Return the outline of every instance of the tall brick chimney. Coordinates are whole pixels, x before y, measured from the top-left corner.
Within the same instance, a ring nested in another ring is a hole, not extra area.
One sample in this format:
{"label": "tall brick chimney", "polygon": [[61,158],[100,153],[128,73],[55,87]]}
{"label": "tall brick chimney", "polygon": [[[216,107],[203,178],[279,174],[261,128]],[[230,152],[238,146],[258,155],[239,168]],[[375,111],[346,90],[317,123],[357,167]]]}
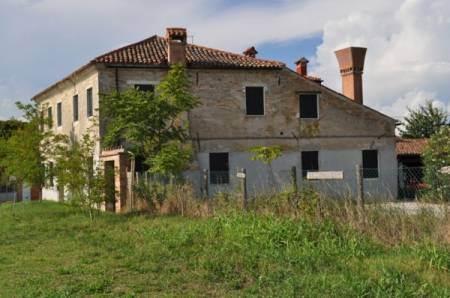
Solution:
{"label": "tall brick chimney", "polygon": [[339,64],[342,81],[342,91],[344,95],[352,99],[359,104],[363,104],[363,85],[362,76],[364,68],[364,62],[367,49],[360,47],[350,47],[335,51],[336,56]]}
{"label": "tall brick chimney", "polygon": [[307,70],[307,66],[309,62],[305,57],[302,57],[302,58],[295,62],[296,66],[296,72],[301,75],[303,76],[307,76],[308,74]]}
{"label": "tall brick chimney", "polygon": [[166,37],[168,45],[167,52],[168,57],[167,58],[169,64],[179,64],[186,65],[186,52],[187,36],[187,32],[185,28],[166,28]]}

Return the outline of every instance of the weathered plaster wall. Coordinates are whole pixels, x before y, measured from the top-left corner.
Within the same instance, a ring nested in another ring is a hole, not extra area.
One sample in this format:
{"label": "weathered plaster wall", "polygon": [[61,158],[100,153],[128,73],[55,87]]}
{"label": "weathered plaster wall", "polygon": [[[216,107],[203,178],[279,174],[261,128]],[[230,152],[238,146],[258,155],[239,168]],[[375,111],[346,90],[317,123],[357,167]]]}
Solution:
{"label": "weathered plaster wall", "polygon": [[[93,127],[93,134],[97,134],[95,123],[98,118],[99,94],[99,87],[98,72],[96,68],[92,66],[70,80],[66,80],[44,94],[40,96],[37,100],[45,115],[47,115],[47,108],[52,106],[53,122],[53,132],[60,134],[73,135],[78,137],[86,133]],[[93,91],[93,116],[87,118],[87,91],[91,87]],[[74,122],[73,115],[73,96],[78,94],[79,110],[79,120]],[[62,125],[57,127],[57,103],[62,102]]]}
{"label": "weathered plaster wall", "polygon": [[[97,126],[99,99],[99,87],[98,72],[96,67],[92,66],[68,80],[63,81],[53,88],[36,98],[45,116],[47,116],[47,108],[52,106],[52,114],[53,122],[52,129],[55,134],[63,134],[77,138],[89,132],[92,136],[98,136],[98,130]],[[42,198],[49,200],[58,201],[60,198],[56,180],[55,181],[55,186],[43,188],[42,193]],[[93,98],[93,116],[87,118],[87,89],[92,88]],[[79,121],[73,121],[73,95],[78,95]],[[62,124],[59,128],[57,125],[57,103],[62,102]],[[100,145],[98,141],[95,148],[95,153],[94,157],[97,161],[100,153]]]}
{"label": "weathered plaster wall", "polygon": [[[193,93],[199,97],[202,104],[190,113],[190,122],[194,139],[198,135],[200,139],[279,138],[290,138],[294,136],[302,138],[315,137],[353,136],[360,137],[375,136],[373,137],[394,136],[395,125],[393,121],[375,112],[360,105],[345,99],[311,81],[302,78],[290,70],[209,70],[189,70]],[[100,88],[104,93],[118,86],[121,91],[138,83],[148,83],[157,84],[166,74],[166,70],[133,68],[116,70],[108,67],[100,72]],[[245,86],[265,86],[265,116],[247,116],[245,110]],[[299,96],[300,92],[319,92],[319,120],[298,119],[297,114],[299,110]]]}
{"label": "weathered plaster wall", "polygon": [[[291,150],[285,151],[281,157],[273,162],[273,170],[276,179],[275,184],[279,189],[290,185],[290,170],[294,165],[297,169],[298,185],[303,186],[309,183],[334,196],[354,195],[356,187],[356,177],[355,164],[362,164],[362,149],[377,149],[379,153],[379,178],[364,179],[364,191],[368,197],[396,198],[397,192],[397,166],[395,152],[391,149],[394,143],[394,139],[384,138],[375,141],[369,138],[358,140],[346,138],[337,140],[324,139],[322,143],[318,140],[314,142],[299,141],[298,151]],[[226,142],[220,144],[215,144],[216,152],[229,152],[230,180],[230,185],[211,185],[211,194],[220,191],[231,191],[238,188],[239,184],[236,174],[239,168],[246,168],[247,172],[249,191],[253,193],[271,190],[269,169],[267,165],[250,159],[251,155],[246,152],[229,151]],[[318,181],[308,182],[301,178],[301,151],[319,150],[319,171],[344,171],[344,179],[340,180],[319,182]],[[198,154],[198,169],[209,169],[209,158],[208,149]],[[201,176],[190,172],[187,176],[196,184],[200,184]],[[337,141],[345,142],[346,146],[339,148],[330,145]],[[206,147],[217,141],[208,141]],[[291,144],[292,148],[297,145]]]}
{"label": "weathered plaster wall", "polygon": [[[250,147],[258,145],[282,145],[284,152],[283,156],[273,164],[278,186],[289,182],[289,169],[294,166],[301,170],[300,151],[319,150],[320,170],[344,170],[344,180],[322,183],[320,187],[336,195],[354,191],[356,182],[355,165],[362,162],[362,149],[378,149],[380,176],[376,179],[365,179],[364,183],[366,195],[395,197],[397,192],[394,121],[372,110],[350,101],[330,90],[300,77],[290,70],[224,70],[190,69],[189,73],[193,93],[199,97],[202,104],[189,114],[191,134],[197,154],[197,160],[186,174],[196,185],[200,185],[201,169],[209,169],[208,152],[230,152],[231,185],[213,186],[210,191],[231,190],[237,187],[234,175],[237,168],[247,167],[250,189],[261,190],[267,187],[268,169],[259,163],[250,160],[250,155],[246,152]],[[121,91],[136,84],[158,84],[163,78],[167,70],[134,68],[122,69],[106,68],[100,71],[100,91],[107,92],[118,87]],[[245,110],[245,86],[265,86],[265,116],[247,116]],[[300,92],[319,92],[319,119],[315,120],[298,119],[299,105],[299,96]],[[299,184],[304,185],[304,181],[299,177]]]}
{"label": "weathered plaster wall", "polygon": [[[300,151],[309,150],[319,150],[320,170],[344,170],[345,178],[340,186],[354,189],[354,165],[361,162],[361,149],[379,149],[380,178],[372,180],[366,179],[365,184],[367,193],[375,193],[377,188],[382,187],[384,192],[396,194],[396,172],[392,170],[397,166],[395,151],[394,121],[372,110],[350,101],[324,87],[300,77],[294,72],[287,69],[279,70],[230,70],[190,69],[188,73],[191,81],[193,93],[199,97],[201,105],[189,113],[191,134],[198,159],[193,165],[189,175],[197,182],[200,176],[199,169],[208,168],[208,152],[230,152],[230,169],[234,172],[236,167],[246,167],[249,172],[250,184],[260,187],[268,173],[264,167],[256,162],[250,161],[247,151],[250,147],[258,145],[282,145],[284,152],[284,156],[274,163],[275,172],[281,181],[287,181],[290,168],[295,165],[300,169]],[[116,89],[124,90],[138,84],[158,84],[168,72],[163,69],[135,68],[109,68],[97,66],[85,71],[71,81],[67,81],[47,94],[40,102],[44,105],[52,105],[56,132],[82,134],[93,122],[86,118],[86,89],[92,87],[94,91],[94,109],[98,109],[99,101],[98,93],[106,93]],[[245,86],[265,86],[265,116],[247,116],[245,110]],[[299,111],[299,96],[300,92],[319,92],[319,120],[303,120],[296,118]],[[79,94],[80,110],[80,121],[74,124],[72,120],[72,98],[74,94]],[[63,128],[56,128],[56,104],[59,100],[63,102]],[[299,184],[303,183],[299,177]]]}

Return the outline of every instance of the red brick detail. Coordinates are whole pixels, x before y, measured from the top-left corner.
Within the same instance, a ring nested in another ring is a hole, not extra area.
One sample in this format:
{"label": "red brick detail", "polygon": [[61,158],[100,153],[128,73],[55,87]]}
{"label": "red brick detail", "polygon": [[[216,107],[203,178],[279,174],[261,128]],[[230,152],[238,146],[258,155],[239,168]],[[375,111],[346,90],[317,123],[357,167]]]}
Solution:
{"label": "red brick detail", "polygon": [[342,49],[335,52],[339,65],[342,78],[342,90],[343,94],[358,103],[363,104],[363,87],[362,76],[364,68],[364,62],[367,49],[360,47],[350,47],[348,48]]}

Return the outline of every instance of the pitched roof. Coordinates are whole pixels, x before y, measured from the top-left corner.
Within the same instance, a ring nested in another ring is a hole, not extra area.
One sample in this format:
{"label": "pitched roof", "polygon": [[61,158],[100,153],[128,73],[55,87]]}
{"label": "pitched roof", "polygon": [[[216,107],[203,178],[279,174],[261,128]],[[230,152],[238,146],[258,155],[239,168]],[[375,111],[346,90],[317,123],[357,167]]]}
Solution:
{"label": "pitched roof", "polygon": [[[95,58],[66,77],[52,85],[35,95],[32,99],[35,100],[59,84],[90,67],[97,64],[122,65],[127,66],[131,65],[142,66],[168,67],[167,58],[167,38],[155,35],[154,36],[109,52]],[[196,68],[223,68],[246,69],[280,69],[286,66],[284,63],[277,61],[260,59],[238,54],[187,43],[186,50],[187,67]]]}
{"label": "pitched roof", "polygon": [[[167,39],[156,35],[149,38],[133,44],[123,47],[100,56],[94,59],[91,63],[119,64],[128,65],[157,66],[167,66]],[[223,68],[255,68],[278,69],[284,67],[283,63],[277,61],[265,60],[201,46],[187,43],[186,49],[187,67]]]}
{"label": "pitched roof", "polygon": [[428,139],[407,139],[399,138],[396,143],[396,154],[399,155],[419,155],[423,154],[425,148],[428,142]]}

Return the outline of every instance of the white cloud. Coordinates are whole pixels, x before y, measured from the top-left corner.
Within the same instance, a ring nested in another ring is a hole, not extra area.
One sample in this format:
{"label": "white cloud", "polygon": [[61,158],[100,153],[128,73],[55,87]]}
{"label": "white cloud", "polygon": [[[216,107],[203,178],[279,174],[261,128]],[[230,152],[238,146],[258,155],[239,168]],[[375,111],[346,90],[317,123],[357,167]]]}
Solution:
{"label": "white cloud", "polygon": [[447,37],[450,32],[450,2],[445,0],[428,1],[424,0],[404,0],[400,6],[394,5],[388,9],[377,13],[369,12],[359,12],[342,19],[330,21],[325,25],[323,43],[318,49],[315,71],[324,76],[330,86],[340,90],[340,77],[336,70],[337,64],[333,51],[341,47],[352,45],[368,46],[364,78],[365,103],[390,115],[399,118],[405,115],[406,107],[415,107],[428,99],[432,99],[439,105],[443,107],[449,106],[450,90],[447,86],[450,75],[450,41]]}
{"label": "white cloud", "polygon": [[236,2],[230,6],[230,2],[225,0],[160,1],[138,0],[0,0],[0,37],[2,44],[0,59],[0,77],[8,87],[0,90],[1,106],[0,115],[5,116],[14,111],[12,102],[16,100],[28,100],[32,95],[60,78],[97,55],[121,45],[139,40],[154,34],[164,34],[164,29],[169,26],[186,26],[197,43],[239,52],[250,45],[301,38],[323,33],[323,43],[317,50],[317,57],[311,62],[312,70],[324,79],[326,84],[340,91],[340,79],[334,49],[349,45],[360,45],[368,47],[365,76],[365,103],[394,116],[401,116],[411,103],[419,102],[431,97],[445,106],[449,106],[450,90],[447,86],[450,73],[450,0],[384,0],[372,1],[350,0],[293,0]]}

